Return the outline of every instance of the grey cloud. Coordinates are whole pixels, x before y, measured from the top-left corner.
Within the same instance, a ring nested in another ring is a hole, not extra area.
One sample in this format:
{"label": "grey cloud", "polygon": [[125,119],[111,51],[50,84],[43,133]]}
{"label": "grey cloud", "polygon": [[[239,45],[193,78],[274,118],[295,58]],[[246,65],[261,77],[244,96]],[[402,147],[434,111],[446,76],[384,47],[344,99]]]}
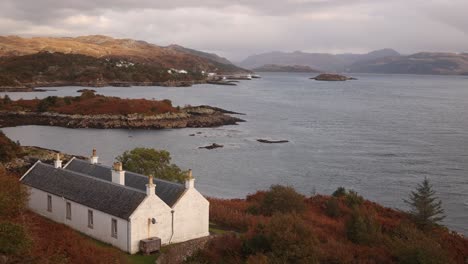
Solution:
{"label": "grey cloud", "polygon": [[182,0],[166,1],[144,0],[137,1],[121,0],[82,1],[48,0],[35,1],[17,0],[1,0],[0,5],[0,34],[41,35],[72,35],[107,34],[115,37],[136,38],[162,45],[175,43],[198,49],[215,52],[238,60],[249,54],[277,50],[293,51],[302,50],[313,52],[363,52],[388,47],[407,53],[423,50],[430,51],[445,51],[466,52],[468,45],[468,18],[464,13],[468,8],[468,2],[464,0],[431,0],[427,1],[417,0],[287,0],[283,1],[251,0],[230,1],[226,0]]}
{"label": "grey cloud", "polygon": [[222,0],[174,0],[170,1],[140,0],[136,1],[128,0],[101,0],[97,1],[91,0],[72,1],[54,0],[40,0],[36,1],[24,0],[3,0],[2,8],[0,12],[3,17],[24,19],[41,22],[46,21],[52,21],[62,17],[71,15],[74,12],[83,12],[87,14],[95,14],[104,10],[125,11],[140,9],[146,9],[167,10],[185,8],[199,8],[226,9],[228,13],[230,7],[241,6],[255,11],[256,14],[276,15],[282,15],[300,12],[314,11],[361,2],[366,0],[294,0],[275,1],[261,0],[240,0],[236,1]]}

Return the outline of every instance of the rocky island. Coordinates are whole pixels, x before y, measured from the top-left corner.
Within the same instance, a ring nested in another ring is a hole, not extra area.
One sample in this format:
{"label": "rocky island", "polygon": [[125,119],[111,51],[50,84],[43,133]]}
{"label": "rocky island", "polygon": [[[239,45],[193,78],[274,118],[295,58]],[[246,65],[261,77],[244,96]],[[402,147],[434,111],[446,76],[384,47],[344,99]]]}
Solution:
{"label": "rocky island", "polygon": [[337,74],[321,74],[315,77],[309,79],[312,79],[318,81],[343,81],[352,80],[356,80],[356,78],[348,77],[343,75]]}
{"label": "rocky island", "polygon": [[170,100],[122,99],[115,97],[108,97],[94,94],[93,92],[87,91],[80,96],[63,98],[51,96],[41,100],[37,99],[12,101],[8,97],[0,98],[0,127],[6,127],[28,125],[34,125],[57,126],[71,128],[128,128],[151,129],[197,127],[212,127],[236,124],[245,120],[226,114],[231,112],[218,108],[207,106],[197,106],[173,107]]}

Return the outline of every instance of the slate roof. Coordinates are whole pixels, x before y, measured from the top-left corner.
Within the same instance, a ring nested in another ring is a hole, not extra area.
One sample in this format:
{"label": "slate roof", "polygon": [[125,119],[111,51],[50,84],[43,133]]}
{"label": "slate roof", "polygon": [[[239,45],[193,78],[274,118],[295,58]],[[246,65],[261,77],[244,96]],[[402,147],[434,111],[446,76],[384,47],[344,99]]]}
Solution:
{"label": "slate roof", "polygon": [[[88,161],[78,159],[74,158],[66,165],[65,169],[81,173],[103,180],[111,182],[112,180],[112,174],[111,169],[113,168],[100,164],[92,164]],[[154,182],[156,185],[155,191],[157,196],[162,200],[171,208],[177,200],[181,197],[185,190],[185,186],[181,184],[154,178]],[[125,185],[142,191],[146,192],[146,185],[148,182],[148,177],[140,174],[126,171],[125,174]]]}
{"label": "slate roof", "polygon": [[130,216],[146,197],[146,193],[136,189],[108,182],[76,172],[69,170],[53,168],[53,166],[39,162],[22,178],[21,182],[26,185],[64,198],[66,199],[103,212],[126,220]]}

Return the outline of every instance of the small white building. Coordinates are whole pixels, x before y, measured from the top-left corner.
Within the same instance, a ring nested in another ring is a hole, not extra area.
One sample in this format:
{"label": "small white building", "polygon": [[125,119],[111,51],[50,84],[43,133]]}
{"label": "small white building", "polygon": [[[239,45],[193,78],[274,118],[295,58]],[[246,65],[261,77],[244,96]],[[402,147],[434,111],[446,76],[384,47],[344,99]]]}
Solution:
{"label": "small white building", "polygon": [[58,156],[53,166],[38,161],[19,179],[30,190],[29,208],[33,211],[55,221],[66,225],[96,239],[112,245],[132,254],[139,251],[139,244],[141,240],[156,237],[160,238],[163,245],[177,242],[181,242],[209,235],[209,202],[194,188],[194,180],[190,171],[185,184],[180,184],[129,172],[123,171],[120,163],[115,163],[113,168],[99,164],[95,151],[89,160],[71,159],[62,169],[62,162]]}

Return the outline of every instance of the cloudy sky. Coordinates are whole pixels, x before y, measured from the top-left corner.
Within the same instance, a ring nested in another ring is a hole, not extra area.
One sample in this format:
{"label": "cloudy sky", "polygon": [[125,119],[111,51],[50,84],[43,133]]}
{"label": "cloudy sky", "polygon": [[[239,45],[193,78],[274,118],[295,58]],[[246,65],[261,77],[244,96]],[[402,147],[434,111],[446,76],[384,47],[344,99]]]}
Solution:
{"label": "cloudy sky", "polygon": [[139,39],[160,45],[177,44],[193,48],[217,53],[237,61],[250,54],[277,50],[286,51],[330,52],[334,53],[351,52],[360,53],[382,48],[393,48],[403,53],[410,53],[418,51],[437,51],[468,52],[468,0],[236,0],[52,0],[0,0],[0,35],[38,36],[72,36],[96,34],[110,35],[114,37]]}

